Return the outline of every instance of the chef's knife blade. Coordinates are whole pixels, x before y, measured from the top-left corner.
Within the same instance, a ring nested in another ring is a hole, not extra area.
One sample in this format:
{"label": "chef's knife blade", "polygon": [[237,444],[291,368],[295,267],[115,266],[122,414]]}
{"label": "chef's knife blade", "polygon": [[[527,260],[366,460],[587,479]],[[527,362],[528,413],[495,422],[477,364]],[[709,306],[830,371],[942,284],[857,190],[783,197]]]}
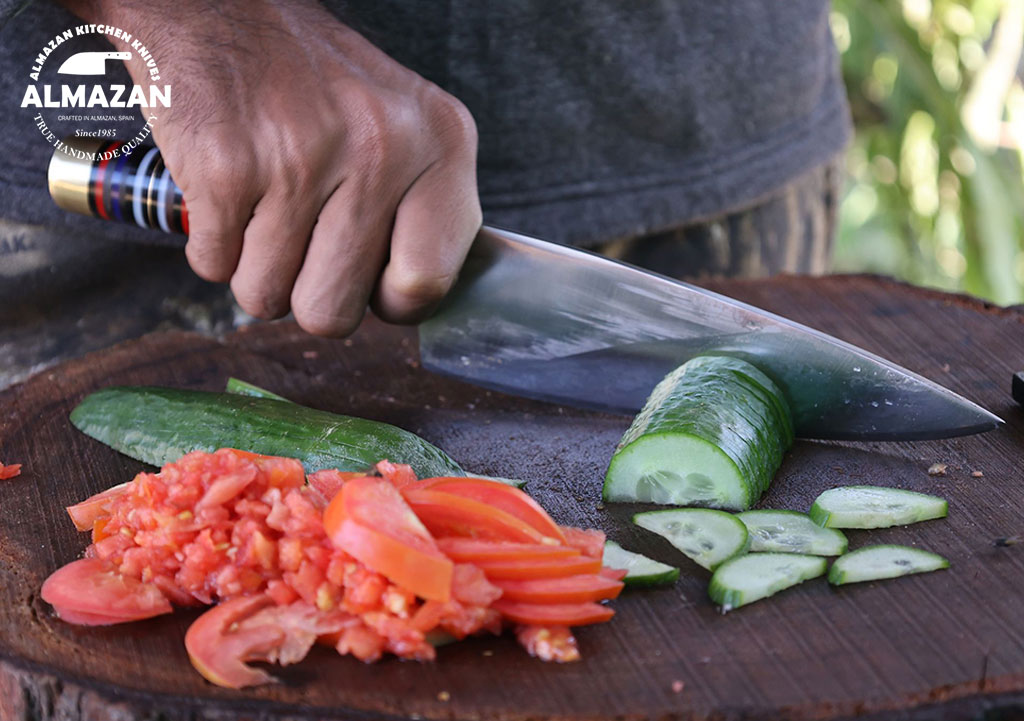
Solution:
{"label": "chef's knife blade", "polygon": [[978,405],[910,371],[836,338],[732,299],[587,252],[485,226],[477,238],[456,285],[435,315],[420,326],[420,351],[423,367],[489,388],[548,401],[613,412],[636,413],[655,384],[673,368],[698,353],[722,353],[746,358],[771,375],[784,391],[792,407],[797,435],[805,438],[861,440],[919,440],[964,435],[993,429],[1003,421]]}

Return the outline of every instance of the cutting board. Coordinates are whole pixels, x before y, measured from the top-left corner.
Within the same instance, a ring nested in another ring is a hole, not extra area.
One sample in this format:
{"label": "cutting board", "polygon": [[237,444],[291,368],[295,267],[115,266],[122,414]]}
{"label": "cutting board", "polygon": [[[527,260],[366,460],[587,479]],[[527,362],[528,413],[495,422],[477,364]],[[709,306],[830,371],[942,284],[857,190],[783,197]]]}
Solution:
{"label": "cutting board", "polygon": [[[602,506],[599,486],[612,449],[630,419],[516,399],[429,374],[418,366],[414,332],[368,320],[350,341],[315,340],[288,322],[253,326],[218,340],[182,333],[158,333],[55,367],[0,395],[0,460],[24,463],[23,475],[0,484],[0,719],[365,719],[406,718],[523,721],[527,719],[817,719],[862,716],[889,718],[977,716],[987,709],[1024,712],[1024,544],[998,547],[994,539],[1024,533],[1024,416],[1008,395],[1011,374],[1024,366],[1024,313],[868,277],[792,278],[712,284],[712,288],[797,319],[906,365],[989,408],[1007,420],[1007,427],[979,436],[931,442],[883,444],[796,443],[760,507],[806,510],[819,492],[837,485],[873,483],[936,493],[949,499],[950,518],[897,529],[850,532],[851,546],[901,542],[940,552],[953,562],[950,571],[834,589],[820,579],[722,616],[706,597],[707,574],[660,540],[630,525],[633,506]],[[682,578],[671,588],[623,593],[611,623],[579,630],[582,662],[552,666],[528,657],[511,638],[479,638],[441,648],[434,664],[386,660],[371,666],[318,648],[298,666],[277,670],[282,683],[240,692],[207,684],[189,665],[181,640],[196,611],[110,628],[80,628],[60,622],[37,594],[45,576],[83,551],[88,538],[75,532],[62,507],[131,477],[145,467],[78,433],[67,421],[68,411],[87,393],[110,384],[154,384],[219,390],[231,374],[311,406],[390,422],[422,434],[475,472],[527,479],[529,491],[562,523],[600,527],[625,546],[680,566]],[[945,475],[928,475],[936,462],[947,464]]]}

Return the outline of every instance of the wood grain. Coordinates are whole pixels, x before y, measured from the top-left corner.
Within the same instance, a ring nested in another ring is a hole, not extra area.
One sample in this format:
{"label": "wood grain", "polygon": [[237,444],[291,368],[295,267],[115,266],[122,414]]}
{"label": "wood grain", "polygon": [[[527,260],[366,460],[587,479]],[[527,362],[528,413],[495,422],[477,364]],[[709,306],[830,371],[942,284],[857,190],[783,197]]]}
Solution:
{"label": "wood grain", "polygon": [[[937,493],[950,499],[950,519],[901,528],[850,533],[852,547],[879,542],[919,545],[950,557],[951,571],[835,589],[818,580],[722,617],[706,597],[708,574],[627,520],[636,507],[600,505],[600,481],[614,444],[630,420],[511,398],[424,373],[416,363],[414,333],[370,321],[348,342],[312,339],[287,322],[253,327],[216,341],[182,333],[159,333],[62,364],[0,394],[0,460],[25,464],[22,476],[0,484],[0,719],[360,719],[415,718],[520,721],[531,719],[699,719],[968,718],[990,713],[1024,714],[1024,545],[996,547],[993,539],[1024,533],[1024,415],[1008,394],[1011,375],[1024,366],[1024,314],[868,277],[782,278],[769,281],[715,283],[714,289],[794,318],[897,361],[979,402],[1008,421],[1005,428],[979,436],[932,442],[883,444],[797,443],[760,506],[804,510],[822,489],[853,483],[874,483]],[[85,393],[118,382],[217,389],[234,374],[312,406],[389,421],[422,434],[476,472],[526,478],[531,492],[562,522],[601,527],[623,545],[681,566],[683,576],[673,588],[624,594],[616,603],[613,623],[579,631],[583,662],[558,667],[531,659],[509,638],[481,638],[443,648],[435,664],[386,661],[371,667],[317,648],[303,664],[278,671],[283,683],[240,693],[213,687],[191,669],[181,642],[195,611],[113,628],[83,629],[59,622],[37,595],[45,575],[81,554],[88,539],[75,532],[62,507],[132,476],[144,467],[75,432],[66,417]],[[946,476],[927,475],[934,461],[948,464]]]}

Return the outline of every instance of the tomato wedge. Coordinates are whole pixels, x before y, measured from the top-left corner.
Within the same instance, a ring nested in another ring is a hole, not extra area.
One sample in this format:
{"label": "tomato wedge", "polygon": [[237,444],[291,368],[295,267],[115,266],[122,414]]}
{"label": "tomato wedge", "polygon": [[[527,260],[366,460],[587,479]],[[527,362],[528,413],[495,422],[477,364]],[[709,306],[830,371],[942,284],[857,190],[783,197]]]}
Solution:
{"label": "tomato wedge", "polygon": [[535,500],[518,488],[496,481],[465,477],[439,477],[420,481],[409,487],[410,489],[439,491],[469,498],[501,510],[525,522],[545,536],[564,543],[565,537],[562,530],[539,504]]}
{"label": "tomato wedge", "polygon": [[364,477],[348,481],[324,511],[324,527],[333,544],[394,583],[427,600],[449,601],[450,597],[454,564],[438,548],[431,534],[398,492],[388,481],[380,478]]}
{"label": "tomato wedge", "polygon": [[127,491],[130,484],[126,482],[114,486],[90,497],[85,500],[66,508],[69,515],[78,531],[90,531],[96,521],[109,515],[109,510],[112,502],[121,496]]}
{"label": "tomato wedge", "polygon": [[574,603],[614,599],[618,596],[624,586],[622,582],[611,579],[596,573],[562,577],[535,579],[498,579],[490,582],[502,590],[502,599],[532,603],[553,604]]}
{"label": "tomato wedge", "polygon": [[576,557],[580,555],[580,550],[568,546],[541,544],[518,543],[459,537],[437,538],[437,543],[442,552],[456,562],[474,563],[491,561],[536,560]]}
{"label": "tomato wedge", "polygon": [[248,666],[244,661],[266,658],[270,651],[280,646],[285,640],[285,629],[269,625],[261,625],[243,630],[236,628],[241,622],[262,609],[274,605],[269,596],[260,596],[241,597],[219,604],[203,614],[190,626],[185,636],[185,646],[192,664],[201,675],[212,683],[231,688],[239,688],[273,682],[273,677],[264,671]]}
{"label": "tomato wedge", "polygon": [[539,544],[547,542],[555,546],[561,542],[548,538],[524,521],[506,512],[482,502],[470,498],[428,489],[407,489],[402,492],[409,505],[432,533],[439,537],[458,536],[491,540]]}
{"label": "tomato wedge", "polygon": [[606,622],[612,618],[614,611],[610,608],[593,602],[558,604],[535,604],[500,599],[493,604],[493,608],[501,613],[504,618],[513,622],[528,625],[551,626],[578,626]]}
{"label": "tomato wedge", "polygon": [[121,574],[108,562],[97,558],[87,558],[72,562],[62,567],[49,576],[43,584],[41,594],[42,599],[52,605],[59,616],[75,623],[90,625],[118,623],[138,620],[172,612],[171,604],[155,585],[139,581]]}
{"label": "tomato wedge", "polygon": [[580,555],[570,558],[547,560],[497,561],[479,562],[475,564],[483,571],[489,580],[498,579],[526,579],[549,578],[597,573],[601,570],[601,560]]}

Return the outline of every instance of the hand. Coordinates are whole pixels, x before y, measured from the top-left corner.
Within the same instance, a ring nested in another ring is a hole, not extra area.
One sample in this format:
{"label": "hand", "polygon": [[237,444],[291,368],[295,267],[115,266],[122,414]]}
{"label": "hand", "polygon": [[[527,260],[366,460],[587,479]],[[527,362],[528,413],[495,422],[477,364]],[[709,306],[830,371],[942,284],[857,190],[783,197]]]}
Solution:
{"label": "hand", "polygon": [[[458,100],[396,62],[310,0],[180,0],[142,3],[101,0],[79,7],[71,0],[72,9],[92,22],[107,22],[134,34],[152,51],[163,83],[172,84],[172,107],[157,113],[153,135],[189,209],[190,236],[185,251],[193,270],[204,279],[229,283],[240,306],[255,317],[276,318],[292,310],[299,325],[315,335],[344,336],[356,330],[369,301],[380,318],[393,322],[413,322],[429,311],[451,287],[481,221],[475,174],[477,132],[471,115]],[[150,73],[137,58],[127,64],[136,83],[147,87]]]}

